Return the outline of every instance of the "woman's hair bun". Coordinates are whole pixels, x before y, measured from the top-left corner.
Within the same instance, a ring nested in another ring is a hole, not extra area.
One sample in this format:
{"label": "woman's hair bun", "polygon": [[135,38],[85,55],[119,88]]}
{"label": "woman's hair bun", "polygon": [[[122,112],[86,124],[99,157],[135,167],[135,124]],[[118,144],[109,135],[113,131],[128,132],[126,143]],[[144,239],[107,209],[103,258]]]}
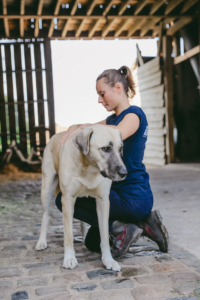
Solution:
{"label": "woman's hair bun", "polygon": [[127,75],[127,67],[123,66],[122,67],[118,69],[118,72],[126,77]]}

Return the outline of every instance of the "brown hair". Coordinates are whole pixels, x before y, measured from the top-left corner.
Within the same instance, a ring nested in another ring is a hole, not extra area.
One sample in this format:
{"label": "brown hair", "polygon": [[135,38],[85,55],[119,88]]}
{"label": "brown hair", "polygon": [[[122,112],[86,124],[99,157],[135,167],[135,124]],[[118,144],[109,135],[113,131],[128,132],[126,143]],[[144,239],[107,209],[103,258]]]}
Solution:
{"label": "brown hair", "polygon": [[122,67],[117,70],[118,69],[109,69],[104,71],[98,76],[96,81],[101,80],[99,79],[104,78],[105,82],[111,86],[114,87],[118,82],[122,83],[123,86],[126,93],[129,98],[133,98],[136,92],[135,91],[135,85],[131,71],[127,66],[122,66]]}

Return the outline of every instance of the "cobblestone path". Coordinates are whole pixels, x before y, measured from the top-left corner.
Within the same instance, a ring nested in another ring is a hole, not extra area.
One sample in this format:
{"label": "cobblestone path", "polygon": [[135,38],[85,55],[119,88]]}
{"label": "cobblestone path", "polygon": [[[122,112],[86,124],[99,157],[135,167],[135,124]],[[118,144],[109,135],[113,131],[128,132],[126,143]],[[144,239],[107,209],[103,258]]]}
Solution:
{"label": "cobblestone path", "polygon": [[41,179],[31,181],[6,182],[0,186],[0,300],[18,300],[22,299],[61,300],[107,300],[145,300],[158,299],[191,300],[200,299],[200,260],[193,255],[186,251],[182,251],[180,247],[170,244],[170,250],[168,254],[160,253],[155,245],[146,239],[141,239],[129,249],[129,253],[119,261],[123,271],[118,273],[113,271],[105,270],[102,264],[100,254],[91,252],[87,250],[81,240],[80,225],[78,221],[74,220],[74,245],[79,264],[77,268],[73,270],[64,269],[62,265],[64,249],[63,244],[63,228],[62,215],[56,208],[52,200],[50,211],[50,223],[48,237],[48,249],[38,252],[34,250],[39,235],[42,212],[40,196]]}

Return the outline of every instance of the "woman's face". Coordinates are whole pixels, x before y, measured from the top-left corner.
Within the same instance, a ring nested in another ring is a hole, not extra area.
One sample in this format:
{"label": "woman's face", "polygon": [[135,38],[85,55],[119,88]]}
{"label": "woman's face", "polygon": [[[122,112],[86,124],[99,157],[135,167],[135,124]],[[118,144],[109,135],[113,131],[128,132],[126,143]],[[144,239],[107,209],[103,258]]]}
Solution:
{"label": "woman's face", "polygon": [[111,87],[109,84],[105,83],[104,78],[100,78],[96,83],[96,89],[99,96],[98,99],[98,103],[100,103],[108,110],[106,111],[111,111],[115,109],[118,104],[118,89],[117,91],[116,87]]}

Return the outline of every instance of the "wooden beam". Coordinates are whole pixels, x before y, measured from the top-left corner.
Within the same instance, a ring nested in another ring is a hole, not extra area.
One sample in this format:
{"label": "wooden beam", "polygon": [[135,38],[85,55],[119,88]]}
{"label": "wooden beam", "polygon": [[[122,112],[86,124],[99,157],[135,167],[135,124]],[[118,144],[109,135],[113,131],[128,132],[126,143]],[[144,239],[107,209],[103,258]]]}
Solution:
{"label": "wooden beam", "polygon": [[24,21],[21,17],[19,21],[20,21],[20,37],[24,37]]}
{"label": "wooden beam", "polygon": [[86,15],[88,16],[91,15],[94,8],[96,4],[97,0],[91,0],[87,9]]}
{"label": "wooden beam", "polygon": [[51,38],[53,34],[55,24],[54,23],[54,18],[52,18],[48,33],[48,37]]}
{"label": "wooden beam", "polygon": [[42,13],[44,0],[39,0],[38,6],[37,15],[41,15]]}
{"label": "wooden beam", "polygon": [[176,9],[176,5],[177,6],[184,0],[174,0],[170,2],[169,3],[165,10],[165,15],[169,14],[175,7]]}
{"label": "wooden beam", "polygon": [[174,57],[174,63],[175,65],[180,63],[200,53],[200,45],[197,45],[197,46],[186,52],[182,56],[180,55],[176,57]]}
{"label": "wooden beam", "polygon": [[54,12],[54,15],[58,15],[60,9],[61,1],[63,0],[57,0]]}
{"label": "wooden beam", "polygon": [[129,18],[131,19],[128,19],[124,21],[121,22],[117,30],[116,31],[114,36],[117,37],[120,35],[123,30],[126,30],[124,29],[128,26],[126,25],[133,19]]}
{"label": "wooden beam", "polygon": [[75,34],[75,37],[79,37],[85,24],[86,20],[87,19],[83,19],[80,24],[78,29],[77,30]]}
{"label": "wooden beam", "polygon": [[2,5],[3,15],[7,15],[7,0],[2,0]]}
{"label": "wooden beam", "polygon": [[145,23],[146,19],[144,18],[135,23],[133,25],[129,30],[127,36],[130,37],[134,34],[136,30],[140,29],[143,24]]}
{"label": "wooden beam", "polygon": [[160,49],[162,49],[161,45],[162,45],[163,29],[163,22],[160,22],[159,29],[159,39],[157,45],[157,56],[160,56],[162,50]]}
{"label": "wooden beam", "polygon": [[151,8],[150,13],[150,15],[152,15],[167,1],[165,0],[159,0],[155,1]]}
{"label": "wooden beam", "polygon": [[103,29],[102,33],[102,37],[105,37],[108,33],[109,32],[111,27],[112,27],[115,22],[115,18],[109,21],[107,26]]}
{"label": "wooden beam", "polygon": [[75,15],[79,1],[80,0],[74,0],[74,3],[70,14],[71,16]]}
{"label": "wooden beam", "polygon": [[95,23],[89,32],[88,37],[92,37],[97,29],[99,25],[102,20],[100,19],[98,20],[96,20]]}
{"label": "wooden beam", "polygon": [[112,5],[114,4],[115,0],[109,0],[102,14],[103,16],[107,15],[107,14],[109,11]]}
{"label": "wooden beam", "polygon": [[39,34],[39,19],[35,19],[35,24],[34,33],[34,37],[37,38]]}
{"label": "wooden beam", "polygon": [[188,9],[198,2],[198,0],[187,0],[189,1],[185,2],[181,11],[181,13],[185,13]]}
{"label": "wooden beam", "polygon": [[144,7],[149,1],[150,0],[141,0],[137,5],[135,10],[134,15],[137,15]]}
{"label": "wooden beam", "polygon": [[24,15],[25,11],[25,0],[21,0],[20,3],[20,15]]}
{"label": "wooden beam", "polygon": [[126,9],[127,8],[127,4],[128,6],[130,2],[131,4],[132,0],[126,0],[125,2],[123,1],[119,10],[118,15],[122,15]]}
{"label": "wooden beam", "polygon": [[69,18],[66,22],[61,35],[62,37],[66,37],[67,32],[69,27],[70,22]]}
{"label": "wooden beam", "polygon": [[9,29],[8,20],[6,17],[4,20],[4,28],[6,37],[9,37],[10,35]]}
{"label": "wooden beam", "polygon": [[192,18],[188,18],[186,19],[180,19],[179,21],[175,22],[173,26],[169,27],[167,30],[167,35],[172,36],[183,27],[189,23],[193,20]]}
{"label": "wooden beam", "polygon": [[144,65],[144,63],[143,59],[141,55],[141,52],[139,48],[138,44],[136,44],[137,54],[137,58],[139,62],[140,66]]}
{"label": "wooden beam", "polygon": [[160,21],[161,18],[156,18],[158,19],[148,20],[146,22],[142,28],[140,34],[142,38],[150,29],[154,28],[155,24]]}

